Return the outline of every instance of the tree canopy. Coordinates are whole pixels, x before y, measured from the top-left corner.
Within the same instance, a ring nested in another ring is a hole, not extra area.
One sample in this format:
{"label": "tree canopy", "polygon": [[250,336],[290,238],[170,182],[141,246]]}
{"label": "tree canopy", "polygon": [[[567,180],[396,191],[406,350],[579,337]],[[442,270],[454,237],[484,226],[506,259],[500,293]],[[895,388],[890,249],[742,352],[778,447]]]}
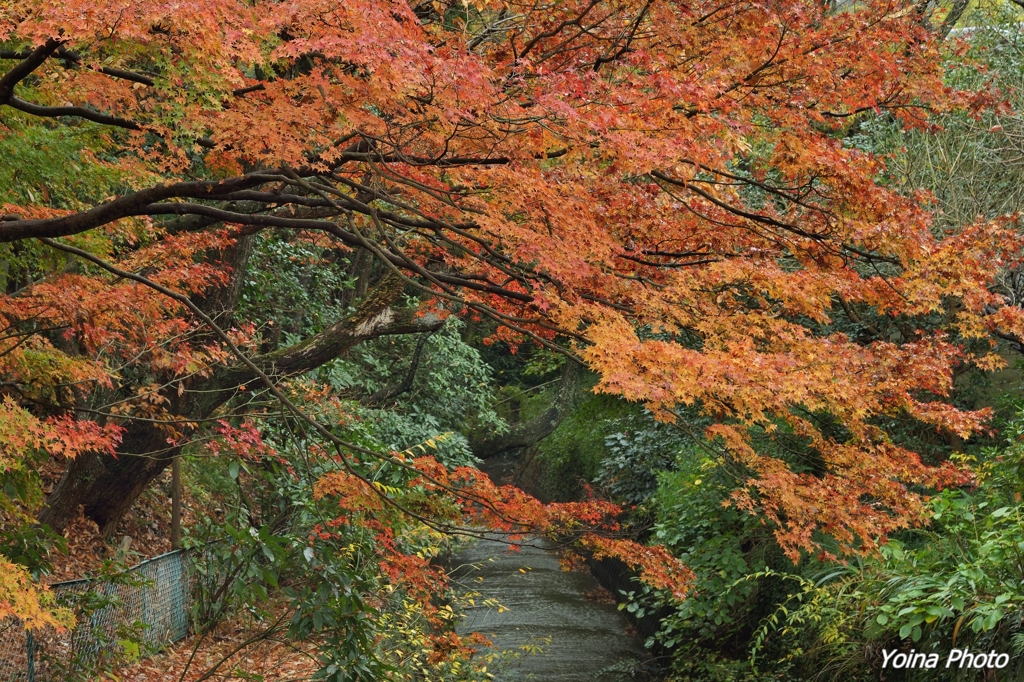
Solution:
{"label": "tree canopy", "polygon": [[[437,331],[452,314],[493,324],[492,342],[541,344],[598,373],[597,390],[641,402],[666,422],[691,406],[708,419],[708,444],[741,484],[730,503],[763,516],[793,558],[827,534],[843,552],[870,549],[887,533],[922,520],[922,490],[968,480],[951,464],[928,463],[886,431],[897,415],[963,439],[983,428],[987,414],[949,406],[954,367],[1000,367],[987,339],[994,333],[1024,339],[1024,316],[997,289],[999,269],[1017,262],[1019,239],[1009,222],[983,222],[949,234],[933,228],[928,195],[904,196],[884,182],[885,159],[842,144],[837,133],[864,112],[887,112],[904,125],[927,128],[930,113],[1000,107],[998,91],[961,92],[944,85],[941,61],[948,50],[916,3],[873,0],[841,8],[810,0],[748,1],[571,0],[544,2],[146,0],[95,2],[0,0],[0,145],[9,150],[0,225],[5,291],[0,300],[0,461],[7,472],[26,469],[31,451],[66,456],[67,470],[38,516],[58,529],[80,508],[108,530],[184,446],[218,423],[224,405],[259,390],[290,401],[279,382],[313,371],[360,344],[386,336]],[[351,266],[356,290],[321,322],[282,332],[240,300],[257,235],[285,234]],[[489,507],[494,523],[527,507],[517,496],[416,460],[433,486],[462,494],[466,513]],[[804,440],[814,457],[794,463],[756,447],[755,439],[785,430]],[[350,471],[325,478],[316,490],[350,500],[379,494]],[[319,426],[323,444],[352,459],[369,454]],[[636,560],[638,549],[595,538],[591,545]],[[252,431],[222,424],[222,434],[241,448]],[[871,316],[893,319],[899,332],[881,334]]]}

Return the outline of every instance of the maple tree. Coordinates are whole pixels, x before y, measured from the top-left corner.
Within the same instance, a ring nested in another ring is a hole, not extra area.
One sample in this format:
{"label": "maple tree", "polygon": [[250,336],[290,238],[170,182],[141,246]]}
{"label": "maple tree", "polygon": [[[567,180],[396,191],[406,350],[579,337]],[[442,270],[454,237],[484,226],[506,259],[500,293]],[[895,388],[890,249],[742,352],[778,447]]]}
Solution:
{"label": "maple tree", "polygon": [[37,628],[49,625],[63,628],[74,621],[69,610],[55,607],[52,593],[35,585],[29,573],[25,568],[4,559],[0,559],[0,613],[0,618],[14,617],[25,623],[25,628]]}
{"label": "maple tree", "polygon": [[[162,0],[50,3],[37,0],[0,1],[0,102],[4,142],[39,141],[43,156],[71,129],[81,140],[73,164],[105,182],[57,198],[43,182],[0,206],[0,240],[11,263],[31,252],[37,265],[11,269],[0,305],[3,458],[41,451],[68,457],[67,469],[39,517],[59,530],[80,507],[108,533],[140,493],[231,399],[257,389],[281,394],[273,382],[312,370],[366,339],[438,329],[450,311],[496,322],[495,341],[537,343],[573,355],[600,374],[598,389],[641,402],[669,421],[677,407],[696,405],[715,422],[706,435],[744,483],[731,503],[764,516],[791,557],[812,546],[816,531],[833,535],[846,550],[870,549],[885,533],[923,519],[922,499],[910,489],[965,480],[952,466],[932,467],[888,437],[878,418],[898,413],[964,438],[981,427],[987,414],[958,411],[947,404],[955,362],[995,368],[998,357],[968,352],[958,340],[1024,335],[1024,317],[992,288],[997,268],[1016,259],[1018,240],[1010,224],[986,222],[949,237],[933,234],[925,196],[904,197],[876,181],[884,160],[840,144],[833,133],[861,112],[886,110],[906,125],[924,125],[927,112],[990,102],[943,86],[939,46],[912,2],[869,1],[843,11],[807,0],[773,2],[601,0],[479,2]],[[300,342],[277,349],[236,308],[254,233],[287,231],[344,259],[376,261],[374,282],[354,311]],[[784,428],[802,436],[821,459],[815,471],[803,471],[752,447],[751,436]],[[856,339],[827,329],[839,315],[857,322],[867,310],[906,320],[906,336]],[[437,471],[435,485],[494,507],[494,491],[460,493]],[[819,414],[843,425],[842,437],[823,433]],[[924,316],[940,317],[940,331],[917,331]],[[416,306],[402,307],[405,292],[418,295]]]}

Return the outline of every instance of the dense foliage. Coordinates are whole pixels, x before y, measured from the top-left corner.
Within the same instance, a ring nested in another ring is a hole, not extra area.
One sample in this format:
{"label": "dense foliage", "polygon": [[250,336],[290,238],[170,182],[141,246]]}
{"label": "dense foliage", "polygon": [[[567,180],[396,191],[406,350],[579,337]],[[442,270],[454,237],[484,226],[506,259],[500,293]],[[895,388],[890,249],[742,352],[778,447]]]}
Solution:
{"label": "dense foliage", "polygon": [[[1017,184],[1002,169],[1017,169],[1019,37],[1000,27],[969,44],[946,39],[968,6],[882,0],[853,3],[614,0],[407,2],[403,0],[114,0],[103,2],[0,0],[0,484],[0,613],[36,627],[70,622],[33,580],[47,570],[46,551],[81,512],[109,536],[175,458],[188,458],[192,485],[215,504],[189,532],[210,587],[194,615],[198,628],[277,595],[286,599],[287,626],[270,608],[250,608],[253,620],[319,644],[323,678],[356,680],[475,676],[469,649],[451,633],[446,577],[434,563],[451,535],[492,530],[555,535],[597,558],[616,557],[640,578],[626,609],[661,619],[653,641],[671,653],[679,679],[769,679],[875,663],[877,645],[904,639],[927,647],[947,636],[1013,641],[1016,498],[1009,494],[1017,450],[980,452],[977,467],[948,455],[991,436],[992,401],[962,385],[1007,363],[994,338],[1024,348],[1018,279]],[[549,505],[476,469],[479,458],[525,450]],[[56,463],[62,473],[46,496],[39,470]],[[937,183],[940,170],[972,182]]]}
{"label": "dense foliage", "polygon": [[[976,473],[972,484],[939,490],[926,503],[928,528],[896,533],[872,555],[840,563],[819,554],[792,563],[762,523],[727,504],[741,479],[710,443],[688,440],[683,432],[654,441],[675,456],[652,463],[644,433],[612,436],[604,451],[591,455],[619,473],[635,465],[643,479],[660,469],[658,492],[633,498],[655,514],[651,538],[670,547],[695,572],[694,591],[683,605],[673,606],[639,588],[626,595],[628,612],[641,616],[657,615],[661,630],[649,641],[672,652],[672,680],[777,680],[832,678],[855,680],[967,680],[986,679],[991,672],[944,666],[951,649],[1007,653],[1011,662],[996,679],[1020,679],[1021,627],[1021,432],[1019,363],[1013,369],[993,376],[960,368],[951,401],[966,408],[993,407],[1001,414],[992,433],[965,440],[948,438],[895,416],[886,418],[889,434],[935,462],[951,458]],[[957,234],[975,219],[1019,210],[1017,113],[1010,109],[977,117],[957,113],[934,118],[935,131],[910,130],[885,113],[862,116],[842,132],[846,145],[886,155],[887,163],[878,180],[907,193],[929,189],[937,199],[936,233]],[[964,54],[948,62],[950,83],[991,80],[1019,106],[1020,41],[1015,12],[996,5],[970,13],[966,57],[986,65],[984,73],[963,65]],[[759,444],[796,467],[820,467],[800,436],[782,425]],[[908,320],[869,313],[856,320],[836,320],[850,336],[898,335]],[[882,669],[885,651],[938,653],[939,669]],[[1009,299],[1018,300],[1016,267],[1001,271],[998,288]],[[1013,338],[1000,352],[1014,364],[1020,347]],[[942,323],[935,316],[915,319],[921,328]],[[812,416],[824,429],[837,429],[819,414]],[[835,551],[825,537],[818,547]]]}

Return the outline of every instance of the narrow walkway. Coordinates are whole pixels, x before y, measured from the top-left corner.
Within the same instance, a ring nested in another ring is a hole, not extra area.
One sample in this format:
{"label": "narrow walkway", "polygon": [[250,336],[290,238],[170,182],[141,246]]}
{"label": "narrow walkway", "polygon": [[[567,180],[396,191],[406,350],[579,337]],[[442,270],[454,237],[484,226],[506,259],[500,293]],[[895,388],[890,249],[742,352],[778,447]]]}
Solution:
{"label": "narrow walkway", "polygon": [[[519,650],[523,646],[541,648],[537,653],[524,653],[510,664],[496,670],[498,682],[536,680],[546,682],[621,682],[638,679],[632,671],[648,657],[639,640],[628,631],[629,624],[615,604],[585,598],[584,594],[599,591],[598,582],[588,573],[562,571],[555,553],[536,547],[523,546],[520,552],[509,552],[507,544],[492,540],[480,540],[456,553],[452,558],[452,576],[461,583],[482,595],[457,629],[460,634],[479,632],[487,636],[498,650]],[[503,612],[479,603],[484,599],[494,599],[507,609]]]}

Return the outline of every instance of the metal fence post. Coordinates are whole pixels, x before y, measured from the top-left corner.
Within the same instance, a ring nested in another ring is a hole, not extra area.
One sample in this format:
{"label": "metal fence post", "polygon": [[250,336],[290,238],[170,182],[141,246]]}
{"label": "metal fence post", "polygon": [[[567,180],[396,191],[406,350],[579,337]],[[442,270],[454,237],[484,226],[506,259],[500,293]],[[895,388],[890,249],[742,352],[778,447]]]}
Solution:
{"label": "metal fence post", "polygon": [[36,648],[34,638],[30,631],[26,631],[27,674],[28,682],[36,682],[35,671],[35,660]]}
{"label": "metal fence post", "polygon": [[[142,633],[144,639],[147,643],[154,639],[154,634],[155,628],[152,623],[152,616],[150,608],[150,590],[156,588],[159,577],[159,570],[157,570],[157,580],[154,580],[154,585],[143,584],[140,588],[141,596],[141,615],[140,620],[146,626]],[[148,566],[139,570],[139,573],[146,582],[150,582],[149,571],[145,570]]]}
{"label": "metal fence post", "polygon": [[181,465],[180,456],[176,456],[172,461],[172,507],[171,530],[171,546],[172,550],[176,550],[180,548],[181,535],[181,499],[182,495],[181,472]]}

